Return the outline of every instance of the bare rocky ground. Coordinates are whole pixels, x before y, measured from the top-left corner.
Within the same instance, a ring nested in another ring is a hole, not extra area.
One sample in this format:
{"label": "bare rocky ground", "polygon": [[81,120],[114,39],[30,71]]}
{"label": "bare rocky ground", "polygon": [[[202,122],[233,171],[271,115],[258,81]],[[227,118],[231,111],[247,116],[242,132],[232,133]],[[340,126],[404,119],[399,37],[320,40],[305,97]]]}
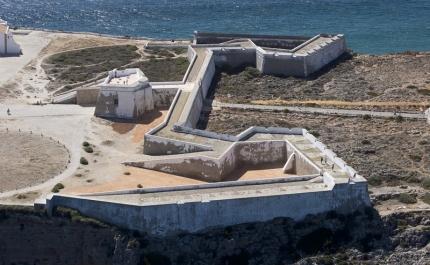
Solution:
{"label": "bare rocky ground", "polygon": [[0,192],[8,191],[28,186],[33,186],[38,185],[58,175],[67,168],[69,161],[70,163],[69,153],[66,148],[51,137],[38,133],[29,131],[16,131],[3,129],[0,132],[0,149],[2,152],[2,158],[0,161]]}
{"label": "bare rocky ground", "polygon": [[398,54],[376,55],[361,55],[350,52],[328,66],[306,78],[282,77],[263,75],[251,68],[244,71],[237,69],[218,69],[213,84],[211,97],[224,102],[265,104],[274,105],[302,105],[313,103],[322,106],[332,106],[350,109],[383,110],[391,110],[397,106],[404,111],[411,111],[422,112],[430,102],[430,52],[406,52]]}

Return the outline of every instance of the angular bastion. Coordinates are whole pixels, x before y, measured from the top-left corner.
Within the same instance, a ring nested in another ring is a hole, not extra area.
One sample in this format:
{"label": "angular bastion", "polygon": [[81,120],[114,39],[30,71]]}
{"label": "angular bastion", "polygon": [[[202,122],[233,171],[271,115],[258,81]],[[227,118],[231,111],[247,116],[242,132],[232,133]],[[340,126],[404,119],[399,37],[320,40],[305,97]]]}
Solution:
{"label": "angular bastion", "polygon": [[[265,221],[278,217],[290,217],[298,221],[308,215],[334,210],[346,214],[371,205],[367,190],[367,180],[303,128],[274,128],[252,127],[238,135],[228,135],[195,129],[204,105],[208,103],[206,96],[215,71],[215,67],[228,65],[234,67],[244,64],[252,64],[267,74],[308,75],[317,70],[344,52],[346,47],[343,35],[321,34],[312,38],[303,37],[196,33],[194,44],[188,47],[189,68],[182,82],[151,83],[143,98],[128,102],[130,110],[126,116],[116,115],[116,117],[133,118],[144,115],[146,110],[167,100],[171,105],[164,121],[155,128],[145,134],[142,154],[138,154],[125,161],[126,165],[146,168],[206,181],[208,184],[165,187],[87,194],[79,196],[51,195],[45,202],[50,215],[55,206],[67,206],[78,210],[83,214],[109,223],[160,236],[178,233],[203,231],[207,228],[250,222]],[[238,166],[247,165],[253,166],[272,163],[283,164],[276,174],[263,179],[240,181],[225,181]],[[106,83],[99,88],[98,104],[102,98],[105,102],[101,112],[96,108],[96,114],[113,113],[108,105],[116,105],[113,91],[107,93]],[[143,112],[135,111],[131,106],[138,106]],[[129,92],[133,93],[140,90],[132,88]],[[118,107],[122,99],[118,96]]]}

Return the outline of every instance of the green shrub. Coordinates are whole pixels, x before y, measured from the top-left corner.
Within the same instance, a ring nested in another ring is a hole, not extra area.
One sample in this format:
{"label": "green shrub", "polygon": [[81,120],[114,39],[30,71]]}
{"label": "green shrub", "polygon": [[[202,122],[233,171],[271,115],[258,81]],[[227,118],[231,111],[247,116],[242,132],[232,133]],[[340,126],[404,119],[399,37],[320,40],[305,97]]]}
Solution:
{"label": "green shrub", "polygon": [[399,244],[400,247],[405,248],[409,247],[409,243],[405,241],[401,241]]}
{"label": "green shrub", "polygon": [[371,176],[367,178],[367,181],[369,185],[374,186],[378,186],[382,184],[382,180],[379,177]]}
{"label": "green shrub", "polygon": [[122,174],[126,175],[130,175],[132,173],[128,172],[125,172]]}
{"label": "green shrub", "polygon": [[380,95],[373,91],[367,91],[366,94],[370,96],[375,97],[379,96]]}
{"label": "green shrub", "polygon": [[308,133],[312,134],[315,138],[316,137],[317,138],[321,136],[320,133],[319,133],[315,131],[312,131]]}
{"label": "green shrub", "polygon": [[430,190],[430,179],[424,179],[421,184],[421,186],[425,189]]}
{"label": "green shrub", "polygon": [[430,94],[430,90],[428,89],[418,89],[417,92],[423,95],[429,96]]}
{"label": "green shrub", "polygon": [[89,183],[93,182],[93,179],[88,179],[85,181]]}
{"label": "green shrub", "polygon": [[61,183],[57,183],[54,187],[54,188],[63,189],[64,189],[65,186]]}
{"label": "green shrub", "polygon": [[51,190],[51,192],[56,193],[57,193],[62,189],[64,188],[64,185],[61,183],[57,183]]}
{"label": "green shrub", "polygon": [[88,147],[89,145],[90,144],[86,141],[84,141],[82,145],[85,147]]}
{"label": "green shrub", "polygon": [[80,159],[80,163],[83,165],[88,165],[88,161],[85,157],[81,157]]}
{"label": "green shrub", "polygon": [[425,140],[422,140],[418,141],[418,144],[421,145],[427,145],[428,143],[429,142]]}
{"label": "green shrub", "polygon": [[138,184],[137,186],[138,188],[142,188],[144,187],[140,184]]}
{"label": "green shrub", "polygon": [[392,116],[387,119],[394,120],[397,122],[399,122],[399,123],[404,121],[406,119],[401,115],[395,115],[397,116]]}
{"label": "green shrub", "polygon": [[84,151],[88,153],[93,153],[93,151],[92,147],[88,146],[84,148]]}
{"label": "green shrub", "polygon": [[362,140],[362,144],[365,145],[370,145],[371,143],[369,140],[365,139],[366,140]]}
{"label": "green shrub", "polygon": [[88,225],[95,228],[105,228],[109,227],[108,225],[102,222],[95,219],[82,216],[78,211],[73,209],[61,206],[59,206],[55,208],[54,207],[53,216],[69,218],[72,222],[76,222],[81,223],[85,225]]}
{"label": "green shrub", "polygon": [[426,193],[422,198],[421,200],[425,203],[430,205],[430,193]]}
{"label": "green shrub", "polygon": [[318,107],[320,106],[316,103],[310,102],[309,103],[305,103],[304,106],[307,107]]}
{"label": "green shrub", "polygon": [[321,256],[323,257],[319,257],[317,260],[317,263],[320,264],[327,265],[331,265],[333,264],[333,260],[332,256]]}
{"label": "green shrub", "polygon": [[76,177],[82,177],[82,174],[75,174]]}
{"label": "green shrub", "polygon": [[26,199],[27,197],[27,196],[23,194],[19,194],[17,197],[17,199]]}
{"label": "green shrub", "polygon": [[421,156],[415,155],[409,155],[409,157],[412,161],[417,162],[421,162],[422,158]]}
{"label": "green shrub", "polygon": [[405,193],[402,193],[399,197],[399,201],[403,203],[410,204],[417,203],[417,201],[414,197],[409,194]]}
{"label": "green shrub", "polygon": [[172,49],[175,54],[180,55],[178,54],[183,54],[187,52],[187,49],[185,48],[177,47]]}
{"label": "green shrub", "polygon": [[414,85],[408,85],[407,88],[412,89],[417,89],[418,87]]}
{"label": "green shrub", "polygon": [[286,114],[291,112],[290,111],[290,110],[286,108],[281,111]]}
{"label": "green shrub", "polygon": [[258,77],[260,75],[260,71],[256,68],[251,66],[249,66],[245,68],[245,72],[251,76],[252,77]]}
{"label": "green shrub", "polygon": [[233,89],[233,87],[229,86],[222,86],[221,88],[220,86],[220,91],[224,93],[226,93]]}
{"label": "green shrub", "polygon": [[372,118],[370,114],[366,114],[361,117],[365,120],[370,120]]}

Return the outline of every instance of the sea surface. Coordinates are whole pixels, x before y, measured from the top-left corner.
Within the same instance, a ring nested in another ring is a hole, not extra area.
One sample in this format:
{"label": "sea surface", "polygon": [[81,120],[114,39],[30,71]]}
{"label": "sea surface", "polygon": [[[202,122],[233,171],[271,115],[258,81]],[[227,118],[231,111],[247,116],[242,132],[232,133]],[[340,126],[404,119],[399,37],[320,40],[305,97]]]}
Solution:
{"label": "sea surface", "polygon": [[160,39],[183,38],[192,38],[194,30],[205,32],[246,33],[314,36],[320,33],[340,33],[345,34],[348,47],[359,53],[377,54],[403,52],[407,50],[416,51],[430,51],[430,0],[244,0],[240,1],[232,0],[58,0],[54,1],[42,0],[0,0],[0,18],[8,21],[11,26],[16,26],[57,30],[88,32],[121,36],[147,37]]}

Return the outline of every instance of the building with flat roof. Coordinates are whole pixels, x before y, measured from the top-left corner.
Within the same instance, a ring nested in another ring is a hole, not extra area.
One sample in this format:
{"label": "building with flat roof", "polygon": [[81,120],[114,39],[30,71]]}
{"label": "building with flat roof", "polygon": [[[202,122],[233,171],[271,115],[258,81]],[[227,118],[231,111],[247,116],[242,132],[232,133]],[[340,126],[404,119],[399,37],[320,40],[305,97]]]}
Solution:
{"label": "building with flat roof", "polygon": [[152,88],[148,81],[148,79],[139,68],[132,68],[131,69],[119,70],[115,69],[109,72],[108,76],[103,83],[99,85],[100,88],[96,104],[94,115],[102,117],[111,118],[138,119],[144,112],[154,109],[154,103],[152,93]]}
{"label": "building with flat roof", "polygon": [[6,21],[0,19],[0,54],[17,54],[21,53],[20,45],[16,43],[14,39],[13,40],[13,35],[10,31],[9,27]]}

